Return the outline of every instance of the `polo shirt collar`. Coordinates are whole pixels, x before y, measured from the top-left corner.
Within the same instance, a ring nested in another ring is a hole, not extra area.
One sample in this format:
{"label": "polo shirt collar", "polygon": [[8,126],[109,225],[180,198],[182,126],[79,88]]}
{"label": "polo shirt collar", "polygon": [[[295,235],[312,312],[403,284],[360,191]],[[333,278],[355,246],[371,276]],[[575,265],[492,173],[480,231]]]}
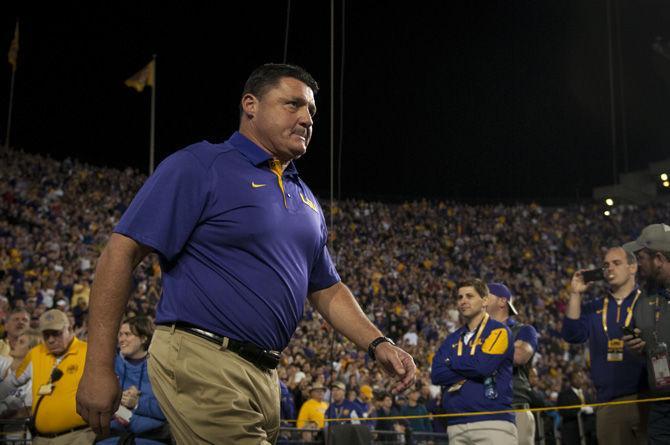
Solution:
{"label": "polo shirt collar", "polygon": [[[635,285],[633,289],[621,302],[634,299],[639,289],[639,285]],[[608,293],[613,299],[614,297],[614,296],[612,292],[610,291]]]}
{"label": "polo shirt collar", "polygon": [[[255,166],[259,166],[262,164],[266,164],[273,157],[252,141],[238,131],[235,131],[228,141],[230,143]],[[298,172],[292,160],[286,167],[284,171],[285,175],[297,176]]]}
{"label": "polo shirt collar", "polygon": [[65,357],[66,355],[75,354],[79,353],[81,351],[83,344],[82,340],[81,342],[75,335],[72,340],[68,348],[61,357]]}

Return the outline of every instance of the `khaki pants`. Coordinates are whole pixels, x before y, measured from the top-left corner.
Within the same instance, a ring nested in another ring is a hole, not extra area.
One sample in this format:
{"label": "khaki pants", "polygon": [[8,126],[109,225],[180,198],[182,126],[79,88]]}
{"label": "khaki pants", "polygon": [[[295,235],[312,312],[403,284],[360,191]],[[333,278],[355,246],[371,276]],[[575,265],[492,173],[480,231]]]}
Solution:
{"label": "khaki pants", "polygon": [[276,370],[265,372],[233,352],[224,349],[211,342],[181,331],[159,325],[152,339],[148,364],[149,375],[155,395],[169,423],[177,444],[191,445],[196,444],[271,444],[276,441],[279,431],[280,409],[280,390]]}
{"label": "khaki pants", "polygon": [[516,427],[513,423],[505,421],[482,421],[448,426],[447,430],[449,441],[449,445],[517,445],[517,432]]}
{"label": "khaki pants", "polygon": [[90,445],[94,443],[96,436],[92,429],[87,428],[72,432],[53,438],[43,437],[37,436],[32,439],[32,445]]}
{"label": "khaki pants", "polygon": [[535,419],[531,411],[515,412],[516,417],[515,421],[517,429],[518,441],[518,445],[534,445],[535,441]]}
{"label": "khaki pants", "polygon": [[[643,406],[639,404],[627,404],[623,405],[604,406],[596,408],[596,423],[597,439],[600,444],[613,445],[623,445],[646,444],[646,422],[640,422],[640,409]],[[638,399],[636,395],[631,395],[614,399],[613,401],[634,400]]]}

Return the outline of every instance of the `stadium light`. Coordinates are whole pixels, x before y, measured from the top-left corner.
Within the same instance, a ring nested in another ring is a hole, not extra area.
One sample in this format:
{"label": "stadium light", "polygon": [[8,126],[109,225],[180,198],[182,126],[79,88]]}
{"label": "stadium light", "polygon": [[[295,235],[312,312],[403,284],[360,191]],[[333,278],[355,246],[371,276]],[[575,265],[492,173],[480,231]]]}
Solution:
{"label": "stadium light", "polygon": [[607,198],[606,197],[605,202],[608,206],[613,206],[614,204],[614,200],[611,198]]}
{"label": "stadium light", "polygon": [[664,181],[664,182],[669,180],[669,177],[667,173],[662,173],[660,176],[661,180]]}
{"label": "stadium light", "polygon": [[667,188],[670,187],[670,181],[666,180],[663,182],[663,186]]}
{"label": "stadium light", "polygon": [[604,215],[609,217],[611,214],[612,213],[608,210],[605,210],[604,213]]}

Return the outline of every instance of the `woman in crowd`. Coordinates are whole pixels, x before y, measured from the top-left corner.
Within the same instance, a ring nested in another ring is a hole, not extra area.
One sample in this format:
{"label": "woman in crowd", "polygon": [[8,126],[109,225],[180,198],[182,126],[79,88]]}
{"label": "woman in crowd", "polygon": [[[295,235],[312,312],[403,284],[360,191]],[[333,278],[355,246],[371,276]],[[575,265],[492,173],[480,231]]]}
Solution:
{"label": "woman in crowd", "polygon": [[119,379],[123,393],[120,406],[111,425],[112,436],[99,443],[104,445],[119,444],[156,445],[164,443],[171,443],[168,425],[155,397],[149,379],[147,369],[148,349],[154,329],[152,321],[148,317],[139,316],[125,320],[121,325],[118,336],[119,353],[115,362],[115,371]]}

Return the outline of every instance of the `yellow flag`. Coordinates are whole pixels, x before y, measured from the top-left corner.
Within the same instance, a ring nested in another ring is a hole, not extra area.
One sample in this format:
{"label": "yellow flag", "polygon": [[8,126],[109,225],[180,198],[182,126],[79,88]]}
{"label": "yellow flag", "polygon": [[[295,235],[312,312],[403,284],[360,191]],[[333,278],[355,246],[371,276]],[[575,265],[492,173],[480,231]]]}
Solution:
{"label": "yellow flag", "polygon": [[155,65],[155,61],[152,61],[139,71],[131,77],[124,82],[126,86],[133,88],[138,92],[142,92],[145,86],[154,87]]}
{"label": "yellow flag", "polygon": [[17,66],[17,62],[19,46],[19,23],[17,19],[14,36],[11,42],[8,54],[8,61],[12,66],[12,70],[15,71]]}

